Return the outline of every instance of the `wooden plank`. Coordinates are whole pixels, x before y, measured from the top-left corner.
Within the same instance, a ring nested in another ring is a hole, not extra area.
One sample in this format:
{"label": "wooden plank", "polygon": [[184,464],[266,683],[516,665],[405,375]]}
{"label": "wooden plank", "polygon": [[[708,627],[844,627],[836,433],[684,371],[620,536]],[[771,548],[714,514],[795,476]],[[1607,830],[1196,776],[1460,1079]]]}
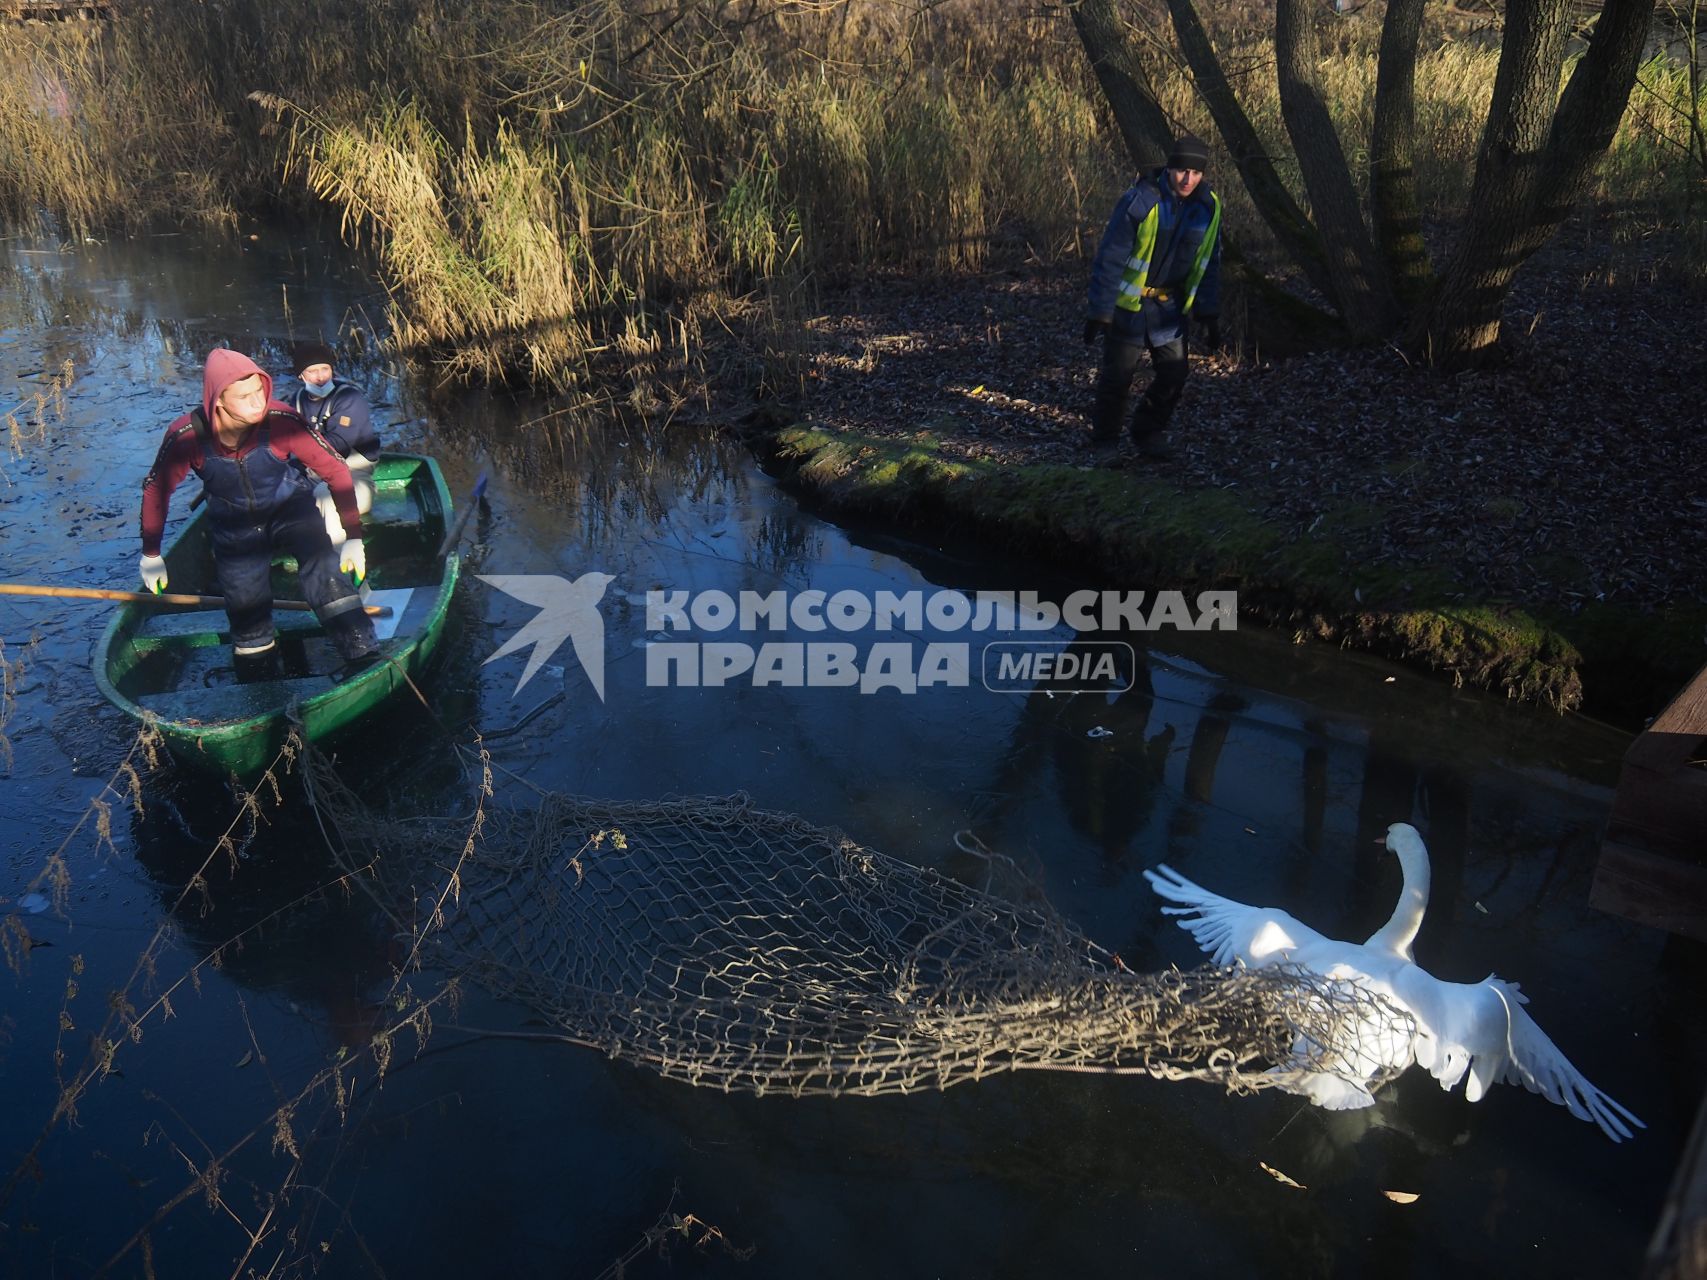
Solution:
{"label": "wooden plank", "polygon": [[1606,833],[1607,840],[1641,847],[1707,867],[1707,770],[1687,766],[1664,772],[1628,765],[1621,772]]}
{"label": "wooden plank", "polygon": [[1707,737],[1707,666],[1704,666],[1688,684],[1662,710],[1651,728],[1657,731],[1672,732],[1693,731]]}
{"label": "wooden plank", "polygon": [[1707,769],[1696,763],[1707,757],[1707,667],[1703,667],[1632,743],[1625,754],[1606,834],[1606,850],[1616,847],[1640,849],[1707,868]]}
{"label": "wooden plank", "polygon": [[1707,868],[1619,843],[1609,838],[1602,846],[1590,895],[1590,904],[1596,908],[1647,925],[1707,942]]}
{"label": "wooden plank", "polygon": [[1625,754],[1624,763],[1628,766],[1664,772],[1690,767],[1691,762],[1707,756],[1707,733],[1700,730],[1671,731],[1659,729],[1656,725],[1639,735]]}
{"label": "wooden plank", "polygon": [[1626,753],[1625,763],[1656,769],[1667,769],[1683,765],[1687,760],[1701,756],[1700,746],[1707,737],[1707,665],[1662,709],[1648,729],[1638,736]]}
{"label": "wooden plank", "polygon": [[1707,1280],[1707,1097],[1703,1098],[1690,1138],[1678,1166],[1645,1257],[1643,1272],[1644,1280]]}
{"label": "wooden plank", "polygon": [[[170,613],[159,613],[150,616],[137,631],[138,639],[160,640],[211,634],[227,638],[229,634],[229,620],[223,609]],[[273,615],[274,626],[282,634],[315,632],[322,626],[314,613],[281,611]]]}

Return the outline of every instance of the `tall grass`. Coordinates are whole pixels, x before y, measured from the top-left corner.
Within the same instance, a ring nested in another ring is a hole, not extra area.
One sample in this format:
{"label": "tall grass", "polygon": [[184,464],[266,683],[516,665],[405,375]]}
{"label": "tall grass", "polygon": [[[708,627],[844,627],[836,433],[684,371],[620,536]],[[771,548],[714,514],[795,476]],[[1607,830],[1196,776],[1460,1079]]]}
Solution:
{"label": "tall grass", "polygon": [[891,260],[941,271],[981,266],[986,232],[984,186],[987,155],[977,116],[962,105],[951,85],[935,86],[927,78],[907,83],[882,113],[885,127],[874,131],[877,228],[878,242]]}
{"label": "tall grass", "polygon": [[0,26],[0,211],[12,225],[28,225],[44,210],[69,235],[76,237],[130,218],[134,211],[168,209],[192,221],[222,223],[230,214],[217,169],[193,164],[194,157],[221,154],[231,132],[181,58],[164,58],[158,68],[164,84],[139,74],[137,67],[113,57],[112,43],[97,26],[73,23],[49,27]]}
{"label": "tall grass", "polygon": [[[394,298],[393,325],[405,347],[438,360],[449,376],[577,386],[606,358],[693,353],[709,319],[761,308],[773,334],[820,286],[887,269],[940,274],[976,269],[1015,247],[1045,262],[1083,255],[1130,171],[1067,18],[1054,10],[1017,14],[1001,1],[767,0],[741,7],[696,0],[640,8],[612,0],[549,8],[519,0],[286,1],[265,7],[224,0],[157,0],[148,19],[121,19],[103,36],[88,28],[0,28],[0,213],[16,226],[44,215],[67,234],[158,217],[229,224],[237,211],[322,202],[339,211],[348,237],[372,239]],[[1498,55],[1483,43],[1435,39],[1418,62],[1419,187],[1427,214],[1447,220],[1463,205]],[[1674,221],[1700,188],[1688,165],[1665,164],[1659,129],[1688,104],[1689,80],[1651,68],[1606,164],[1606,192]],[[1353,164],[1362,166],[1375,82],[1374,22],[1335,25],[1320,72]],[[1260,135],[1291,180],[1272,62],[1260,29],[1232,10],[1218,38]],[[1248,256],[1281,266],[1224,155],[1213,157],[1210,172]],[[1159,59],[1157,93],[1180,126],[1215,136],[1183,71]],[[1685,269],[1700,278],[1707,257],[1696,247]]]}
{"label": "tall grass", "polygon": [[1085,216],[1099,212],[1112,176],[1123,172],[1100,130],[1097,103],[1077,83],[1047,68],[1003,93],[982,85],[979,113],[988,117],[988,149],[994,160],[985,180],[989,219],[996,226],[1015,224],[1025,231],[1033,255],[1046,259],[1076,255],[1085,249],[1087,232],[1093,248],[1099,228]]}
{"label": "tall grass", "polygon": [[778,161],[778,187],[798,216],[803,250],[815,267],[830,271],[871,260],[877,235],[877,180],[872,168],[867,123],[876,111],[877,86],[865,81],[835,85],[822,76],[804,74],[780,84],[773,99],[767,133]]}

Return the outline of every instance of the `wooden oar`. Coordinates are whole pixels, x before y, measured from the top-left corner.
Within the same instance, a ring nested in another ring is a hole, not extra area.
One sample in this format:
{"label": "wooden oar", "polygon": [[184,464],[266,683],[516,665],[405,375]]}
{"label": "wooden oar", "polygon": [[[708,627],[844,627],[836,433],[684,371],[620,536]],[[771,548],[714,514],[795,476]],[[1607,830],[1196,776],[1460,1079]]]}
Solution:
{"label": "wooden oar", "polygon": [[[0,583],[0,595],[106,600],[155,605],[170,605],[206,608],[224,608],[224,597],[192,594],[163,593],[23,584]],[[286,611],[312,611],[312,606],[304,601],[274,600],[272,608]],[[391,606],[369,605],[364,607],[368,616],[389,617],[392,613]]]}
{"label": "wooden oar", "polygon": [[482,496],[487,483],[487,475],[482,471],[479,475],[469,500],[465,503],[453,526],[446,536],[437,552],[438,557],[443,558],[458,544],[467,523]]}

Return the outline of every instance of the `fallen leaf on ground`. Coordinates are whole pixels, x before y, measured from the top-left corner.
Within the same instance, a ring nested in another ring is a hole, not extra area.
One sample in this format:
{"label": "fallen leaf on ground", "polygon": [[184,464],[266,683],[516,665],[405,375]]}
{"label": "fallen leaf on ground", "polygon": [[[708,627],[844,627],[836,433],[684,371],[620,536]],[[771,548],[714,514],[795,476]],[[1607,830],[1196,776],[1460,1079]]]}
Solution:
{"label": "fallen leaf on ground", "polygon": [[[1700,348],[1655,337],[1694,332],[1700,289],[1660,290],[1611,277],[1620,249],[1600,237],[1565,234],[1534,255],[1512,286],[1509,314],[1549,316],[1533,333],[1508,323],[1504,359],[1478,372],[1447,378],[1401,360],[1392,347],[1322,350],[1275,361],[1263,355],[1197,361],[1176,421],[1181,448],[1165,477],[1187,489],[1236,487],[1252,514],[1302,535],[1323,520],[1348,564],[1451,566],[1444,598],[1418,600],[1432,608],[1452,599],[1508,599],[1574,613],[1599,599],[1654,609],[1707,596],[1707,521],[1677,515],[1703,510],[1698,484]],[[939,437],[944,457],[1014,464],[1078,465],[1086,461],[1097,357],[1058,337],[1081,326],[1086,264],[1068,262],[955,277],[951,287],[926,287],[903,274],[866,280],[805,325],[805,368],[814,386],[806,416],[821,429],[903,439],[937,413],[958,417]],[[991,376],[1001,395],[978,395],[979,414],[961,414],[967,394],[955,374],[969,368]],[[1604,425],[1610,410],[1641,413],[1642,431],[1610,434]],[[861,362],[868,347],[906,359]],[[968,311],[989,317],[989,327],[964,323]]]}
{"label": "fallen leaf on ground", "polygon": [[1307,1189],[1303,1184],[1299,1183],[1284,1173],[1259,1160],[1259,1167],[1279,1182],[1284,1185],[1298,1189]]}

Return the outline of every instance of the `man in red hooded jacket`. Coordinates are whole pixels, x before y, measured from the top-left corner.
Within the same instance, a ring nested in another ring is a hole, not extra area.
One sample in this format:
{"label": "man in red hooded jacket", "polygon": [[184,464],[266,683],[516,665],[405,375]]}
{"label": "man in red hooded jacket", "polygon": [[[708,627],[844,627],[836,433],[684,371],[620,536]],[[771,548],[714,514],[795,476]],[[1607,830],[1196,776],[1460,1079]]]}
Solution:
{"label": "man in red hooded jacket", "polygon": [[[171,493],[191,470],[201,478],[208,501],[215,569],[227,610],[235,652],[243,660],[271,656],[275,643],[272,616],[271,561],[281,551],[296,557],[303,594],[343,657],[354,661],[376,652],[373,625],[343,572],[352,572],[359,585],[366,571],[360,516],[349,470],[341,458],[287,405],[272,398],[272,379],[244,354],[217,347],[206,359],[202,405],[171,423],[143,487],[141,518],[143,584],[158,594],[168,586],[161,542]],[[301,470],[292,464],[294,457],[328,483],[346,536],[335,548]]]}

